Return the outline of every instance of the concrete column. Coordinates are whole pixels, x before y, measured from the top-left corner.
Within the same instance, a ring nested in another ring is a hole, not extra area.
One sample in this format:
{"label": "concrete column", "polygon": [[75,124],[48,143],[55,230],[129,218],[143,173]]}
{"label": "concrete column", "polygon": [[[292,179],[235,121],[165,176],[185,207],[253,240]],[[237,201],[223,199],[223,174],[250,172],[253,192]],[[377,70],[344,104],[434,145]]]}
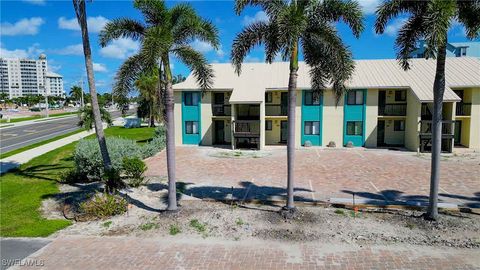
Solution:
{"label": "concrete column", "polygon": [[260,150],[264,149],[265,145],[265,102],[263,102],[259,104],[260,110],[260,146]]}
{"label": "concrete column", "polygon": [[231,104],[231,137],[231,147],[233,151],[235,148],[235,139],[233,133],[234,133],[235,125],[235,116],[236,112],[235,108],[236,106],[235,104]]}

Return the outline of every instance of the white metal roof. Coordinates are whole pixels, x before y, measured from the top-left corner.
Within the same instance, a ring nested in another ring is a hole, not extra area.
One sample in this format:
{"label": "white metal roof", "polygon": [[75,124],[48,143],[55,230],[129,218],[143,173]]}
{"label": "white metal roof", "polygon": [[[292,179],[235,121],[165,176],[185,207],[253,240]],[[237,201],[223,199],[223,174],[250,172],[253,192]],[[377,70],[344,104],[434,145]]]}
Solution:
{"label": "white metal roof", "polygon": [[[433,84],[435,75],[436,61],[432,59],[428,60],[422,59],[410,59],[411,69],[406,72],[401,68],[397,60],[389,59],[385,60],[357,60],[354,73],[347,85],[351,89],[368,88],[410,88],[421,102],[433,102]],[[261,63],[246,63],[242,65],[242,73],[238,77],[234,72],[233,66],[229,63],[212,64],[215,76],[212,90],[233,90],[229,103],[255,103],[263,101],[265,90],[274,89],[287,89],[289,73],[289,64],[285,62],[276,62],[271,64]],[[452,57],[446,59],[446,89],[444,97],[444,101],[460,101],[459,97],[450,88],[475,87],[480,87],[480,58],[462,57],[456,58]],[[303,62],[299,62],[299,68],[297,85],[298,89],[310,89],[309,67]],[[174,85],[174,89],[178,91],[187,90],[199,90],[195,80],[191,73],[184,82]]]}
{"label": "white metal roof", "polygon": [[48,71],[46,74],[47,77],[55,77],[62,78],[63,76],[59,74],[52,72]]}

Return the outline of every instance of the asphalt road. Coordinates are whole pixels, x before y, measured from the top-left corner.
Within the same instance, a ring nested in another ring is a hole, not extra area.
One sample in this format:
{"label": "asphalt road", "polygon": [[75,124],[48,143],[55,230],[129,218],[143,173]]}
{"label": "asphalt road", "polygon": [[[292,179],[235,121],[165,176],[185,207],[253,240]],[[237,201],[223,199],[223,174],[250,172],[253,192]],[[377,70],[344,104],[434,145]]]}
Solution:
{"label": "asphalt road", "polygon": [[[23,147],[71,132],[80,129],[77,125],[78,119],[76,115],[72,117],[62,118],[54,120],[42,121],[23,126],[0,129],[0,152],[3,153]],[[110,112],[113,120],[114,119],[122,115],[120,111],[113,112]]]}
{"label": "asphalt road", "polygon": [[[21,265],[20,261],[43,247],[52,241],[51,240],[38,238],[24,239],[14,239],[0,239],[1,260],[0,269],[3,270],[8,268],[11,266],[17,266]],[[44,263],[41,261],[32,261],[27,265],[37,266],[41,267]]]}

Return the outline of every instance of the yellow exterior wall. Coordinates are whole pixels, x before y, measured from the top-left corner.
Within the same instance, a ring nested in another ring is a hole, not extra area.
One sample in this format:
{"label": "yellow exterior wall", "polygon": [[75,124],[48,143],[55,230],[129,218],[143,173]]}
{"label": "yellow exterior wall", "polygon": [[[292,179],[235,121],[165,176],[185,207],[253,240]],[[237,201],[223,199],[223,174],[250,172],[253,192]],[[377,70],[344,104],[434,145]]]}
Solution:
{"label": "yellow exterior wall", "polygon": [[212,108],[213,96],[211,91],[210,91],[203,93],[201,100],[201,139],[200,144],[203,145],[212,145],[213,139],[213,130],[214,128],[212,120],[212,114],[213,116]]}
{"label": "yellow exterior wall", "polygon": [[394,121],[397,120],[404,120],[405,122],[405,118],[398,118],[392,119],[394,118],[387,118],[389,119],[384,119],[385,121],[385,143],[391,145],[404,145],[405,141],[405,131],[395,131],[394,128]]}
{"label": "yellow exterior wall", "polygon": [[[368,89],[367,92],[366,106],[365,125],[365,147],[377,147],[377,133],[378,111],[378,89]],[[387,136],[387,134],[384,135]]]}
{"label": "yellow exterior wall", "polygon": [[465,146],[466,147],[470,147],[470,134],[471,130],[470,127],[471,123],[470,119],[466,118],[462,119],[456,119],[461,121],[461,136],[460,141],[461,145]]}
{"label": "yellow exterior wall", "polygon": [[183,143],[182,140],[182,92],[178,91],[174,91],[174,103],[175,101],[174,108],[174,115],[175,135],[175,143],[176,145],[180,145]]}
{"label": "yellow exterior wall", "polygon": [[472,105],[471,106],[470,129],[470,146],[468,147],[475,149],[480,149],[480,88],[475,88],[471,90],[471,101]]}
{"label": "yellow exterior wall", "polygon": [[343,106],[344,102],[344,98],[342,97],[337,107],[335,97],[332,91],[328,90],[324,91],[323,98],[323,117],[321,125],[322,125],[322,146],[326,146],[331,141],[335,142],[335,144],[339,147],[343,145],[343,129],[344,111]]}
{"label": "yellow exterior wall", "polygon": [[412,151],[417,151],[419,146],[419,133],[418,135],[419,127],[419,122],[421,119],[421,103],[412,92],[411,90],[407,90],[407,113],[405,125],[405,135],[404,139],[406,148]]}
{"label": "yellow exterior wall", "polygon": [[[280,144],[281,134],[280,135],[281,129],[281,121],[287,121],[287,118],[283,119],[275,118],[267,118],[264,120],[271,120],[272,122],[272,130],[265,130],[265,144],[268,145],[276,145]],[[296,136],[302,136],[298,134],[300,132],[296,132]]]}

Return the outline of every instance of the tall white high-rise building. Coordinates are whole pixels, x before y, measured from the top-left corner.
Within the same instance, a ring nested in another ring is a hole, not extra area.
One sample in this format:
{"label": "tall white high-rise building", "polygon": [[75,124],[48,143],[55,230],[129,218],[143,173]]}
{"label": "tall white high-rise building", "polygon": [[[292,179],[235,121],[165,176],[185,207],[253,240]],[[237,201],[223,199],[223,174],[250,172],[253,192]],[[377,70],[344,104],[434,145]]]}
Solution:
{"label": "tall white high-rise building", "polygon": [[65,95],[63,87],[63,78],[61,75],[48,71],[47,59],[45,54],[41,54],[37,60],[31,59],[5,58],[0,58],[0,93],[7,93],[9,98],[13,98],[28,95],[36,95],[63,96]]}

